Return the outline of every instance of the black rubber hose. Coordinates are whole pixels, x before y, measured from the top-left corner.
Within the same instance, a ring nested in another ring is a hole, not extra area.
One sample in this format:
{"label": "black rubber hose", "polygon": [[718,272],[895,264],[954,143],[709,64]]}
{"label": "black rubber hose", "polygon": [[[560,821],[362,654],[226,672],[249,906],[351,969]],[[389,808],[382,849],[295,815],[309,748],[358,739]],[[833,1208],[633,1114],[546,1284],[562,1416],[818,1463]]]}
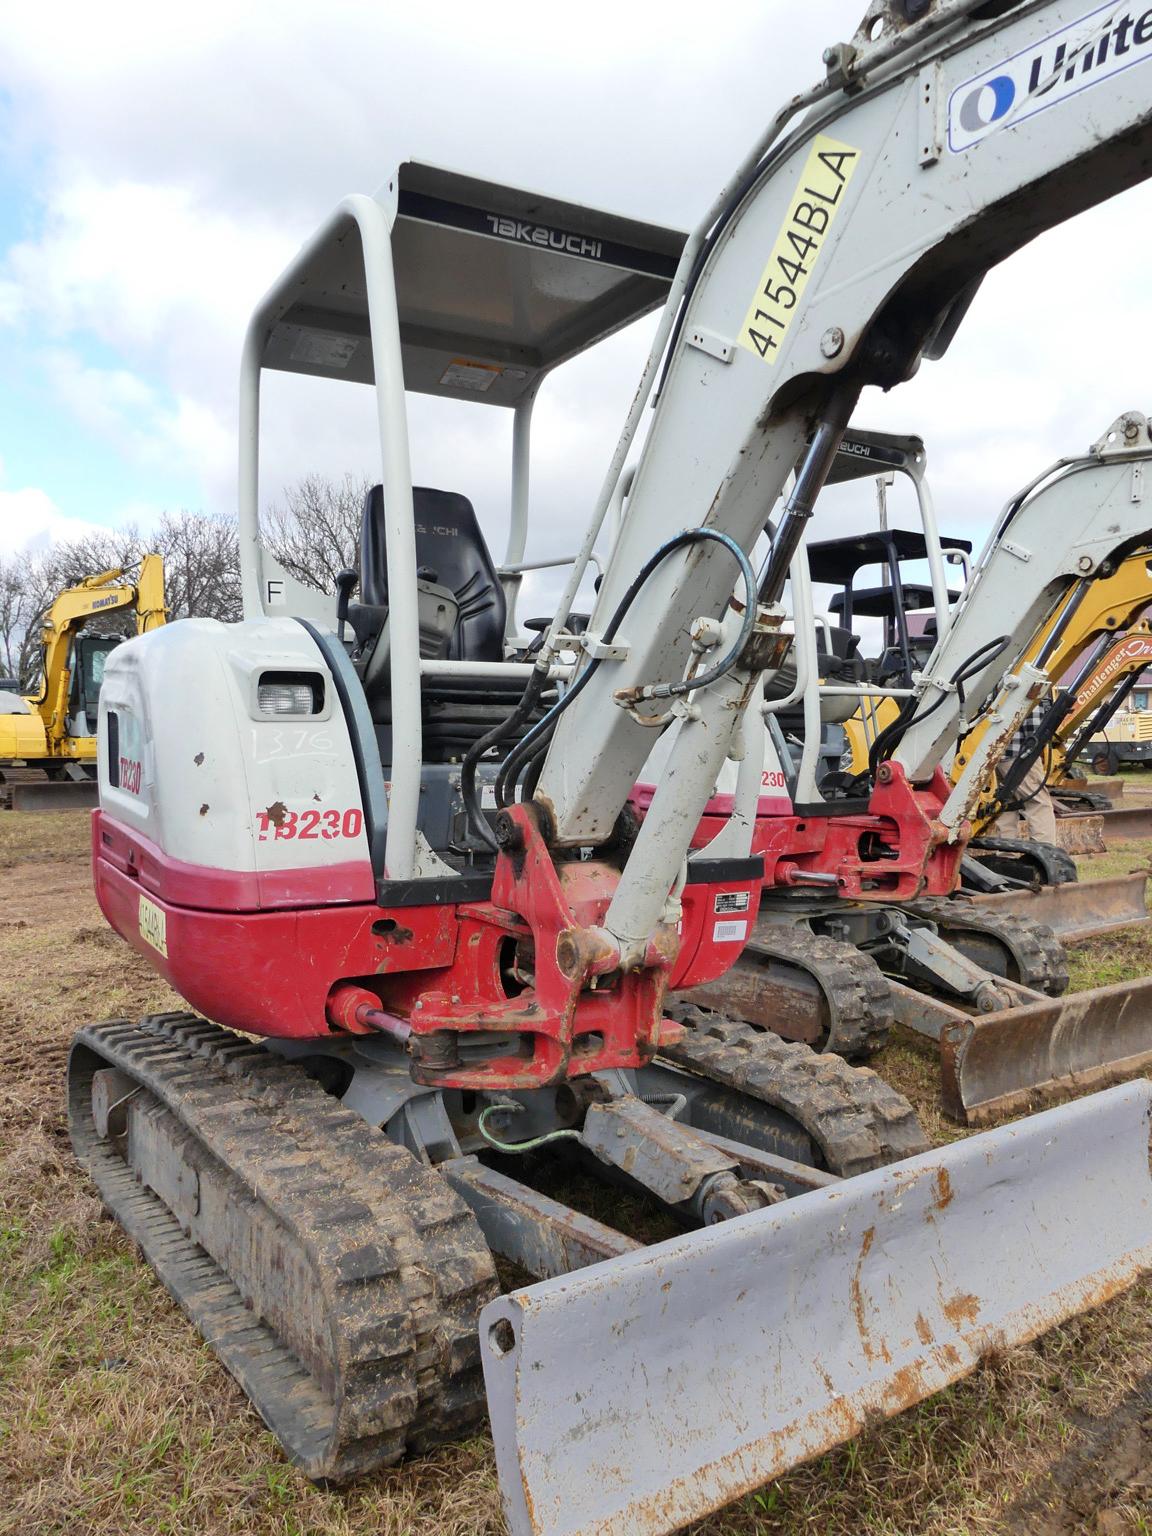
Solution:
{"label": "black rubber hose", "polygon": [[462,761],[460,787],[469,827],[492,851],[499,852],[499,845],[478,801],[476,790],[476,770],[483,755],[508,735],[526,722],[535,706],[547,678],[547,668],[535,667],[520,699],[512,712],[500,723],[472,744]]}
{"label": "black rubber hose", "polygon": [[[660,685],[655,697],[674,697],[708,686],[729,670],[742,652],[755,624],[758,605],[756,577],[747,555],[731,537],[715,529],[701,527],[683,531],[660,547],[645,563],[624,594],[602,636],[603,643],[611,644],[635,597],[657,567],[672,553],[689,543],[718,542],[734,555],[740,567],[746,590],[746,607],[739,634],[724,657],[700,675],[674,684]],[[550,710],[532,727],[507,757],[497,779],[496,790],[497,805],[505,809],[510,801],[516,780],[545,735],[551,733],[562,714],[586,686],[601,664],[600,657],[594,659]]]}
{"label": "black rubber hose", "polygon": [[[921,724],[939,709],[949,696],[943,692],[935,702],[919,714],[915,713],[916,700],[908,700],[894,721],[879,733],[869,752],[869,769],[873,777],[880,762],[897,748],[904,735],[914,725]],[[949,681],[957,687],[958,699],[962,712],[964,703],[963,684],[1002,653],[1010,643],[1011,636],[1001,636],[981,647],[956,669]]]}

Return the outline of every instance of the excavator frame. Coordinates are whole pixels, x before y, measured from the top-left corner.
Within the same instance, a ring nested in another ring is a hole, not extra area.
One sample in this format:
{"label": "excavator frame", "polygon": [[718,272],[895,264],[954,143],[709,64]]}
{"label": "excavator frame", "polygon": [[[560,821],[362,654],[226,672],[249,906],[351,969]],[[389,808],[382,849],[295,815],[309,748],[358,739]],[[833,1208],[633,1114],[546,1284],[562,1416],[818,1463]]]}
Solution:
{"label": "excavator frame", "polygon": [[[961,1122],[977,1124],[1092,1082],[1107,1082],[1152,1062],[1152,1019],[1142,983],[1134,982],[1061,998],[1068,982],[1067,962],[1053,929],[1071,939],[1147,921],[1143,875],[1114,880],[1100,891],[1070,883],[1047,891],[1017,890],[990,901],[959,894],[961,860],[982,786],[971,765],[982,761],[987,780],[1034,698],[1048,688],[1046,668],[1062,670],[1092,643],[1087,627],[1133,609],[1137,569],[1146,583],[1147,544],[1140,498],[1132,495],[1152,446],[1147,420],[1133,411],[1119,417],[1085,455],[1062,460],[1012,499],[912,689],[896,690],[871,682],[830,687],[820,681],[810,577],[803,549],[792,569],[797,684],[804,701],[804,747],[799,768],[785,771],[786,751],[775,718],[792,695],[764,704],[769,729],[762,751],[765,781],[793,787],[759,799],[752,845],[765,859],[764,886],[749,945],[735,966],[690,994],[690,1001],[853,1059],[865,1059],[882,1046],[894,1021],[940,1043],[943,1107]],[[915,768],[922,787],[912,790],[900,760],[878,762],[866,801],[823,796],[813,775],[824,694],[900,702],[901,711],[873,743],[873,756],[900,748],[900,725],[915,729],[930,679],[961,672],[957,659],[988,650],[987,601],[1002,618],[1005,671],[985,675],[985,690],[949,702],[957,726],[934,727],[942,744],[956,731],[955,764],[944,755],[923,757]],[[1068,529],[1105,522],[1120,548],[1137,545],[1121,564],[1108,560],[1052,596],[1035,636],[1028,617],[1014,633],[1004,574],[1045,528],[1057,544]],[[716,834],[725,802],[715,800],[693,841],[705,847]],[[980,1047],[970,1046],[971,1017],[978,1019]],[[972,732],[963,723],[988,711]],[[936,531],[925,522],[929,550]],[[942,568],[938,540],[933,568]]]}
{"label": "excavator frame", "polygon": [[[906,1106],[875,1077],[725,1020],[666,1019],[666,988],[721,973],[748,936],[762,877],[751,843],[760,767],[710,848],[687,854],[760,682],[788,657],[781,592],[842,433],[865,384],[895,385],[944,349],[984,271],[1046,228],[1148,175],[1152,106],[1141,72],[1117,67],[1116,19],[1062,1],[876,0],[852,43],[826,50],[827,77],[783,106],[686,243],[570,205],[409,165],[373,198],[347,198],[273,288],[251,321],[242,362],[240,518],[245,624],[187,620],[117,648],[102,693],[94,878],[108,920],[207,1014],[88,1026],[75,1039],[69,1087],[73,1144],[100,1191],[297,1459],[314,1476],[350,1476],[470,1429],[483,1411],[482,1368],[512,1536],[658,1536],[964,1374],[979,1360],[1115,1293],[1152,1263],[1151,1087],[1131,1083],[968,1142],[915,1156]],[[413,494],[403,387],[486,396],[516,409],[548,366],[664,299],[653,349],[558,608],[537,651],[514,663],[441,654],[460,634],[462,590],[418,571],[417,539],[462,543],[463,501]],[[366,512],[360,602],[299,587],[260,546],[257,515],[258,376],[268,366],[376,384],[383,479]],[[560,1145],[608,1179],[643,1189],[693,1231],[642,1252],[529,1184],[531,1151]],[[435,679],[518,684],[518,702],[454,764],[434,759]],[[536,336],[483,328],[501,316],[499,272],[534,292],[518,321],[554,315],[566,260],[601,303]],[[649,398],[660,395],[587,624],[570,615]],[[441,326],[430,291],[464,236],[474,240],[472,333]],[[638,830],[623,816],[657,724],[672,728],[669,762]],[[439,779],[460,794],[471,842],[430,832]],[[767,511],[802,458],[763,570],[748,560]],[[548,1279],[496,1297],[493,1251]],[[935,781],[924,740],[901,768],[914,793]],[[717,1367],[719,1340],[740,1338],[737,1379]],[[1071,552],[1095,565],[1110,549],[1104,536]],[[556,261],[538,285],[518,261]]]}
{"label": "excavator frame", "polygon": [[136,613],[136,634],[148,633],[166,622],[163,561],[157,554],[144,555],[135,582],[123,582],[124,571],[116,567],[87,578],[56,595],[45,617],[41,634],[41,679],[37,692],[12,698],[9,711],[0,711],[0,806],[22,811],[83,808],[97,805],[96,764],[99,681],[90,690],[86,657],[92,651],[107,653],[118,640],[83,636],[83,630],[91,618],[130,609]]}

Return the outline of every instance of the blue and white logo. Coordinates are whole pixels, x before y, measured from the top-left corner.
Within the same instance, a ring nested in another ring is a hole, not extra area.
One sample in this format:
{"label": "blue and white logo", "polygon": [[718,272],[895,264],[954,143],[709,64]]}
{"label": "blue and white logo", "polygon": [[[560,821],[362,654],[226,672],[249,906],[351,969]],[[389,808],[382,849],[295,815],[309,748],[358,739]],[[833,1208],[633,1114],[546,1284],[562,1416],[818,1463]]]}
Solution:
{"label": "blue and white logo", "polygon": [[981,74],[962,83],[951,92],[948,103],[948,149],[957,154],[972,148],[1001,124],[1008,130],[1048,107],[1152,57],[1152,8],[1130,10],[1111,0]]}

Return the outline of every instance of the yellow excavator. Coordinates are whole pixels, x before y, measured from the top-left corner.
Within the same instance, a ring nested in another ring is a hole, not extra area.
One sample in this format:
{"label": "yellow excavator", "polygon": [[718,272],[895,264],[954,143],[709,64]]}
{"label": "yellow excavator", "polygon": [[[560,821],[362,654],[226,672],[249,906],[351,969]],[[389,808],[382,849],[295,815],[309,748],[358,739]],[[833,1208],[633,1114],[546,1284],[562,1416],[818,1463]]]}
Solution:
{"label": "yellow excavator", "polygon": [[23,811],[76,808],[96,804],[97,703],[107,657],[123,636],[82,632],[91,618],[123,610],[135,610],[137,635],[146,633],[166,623],[163,560],[158,554],[143,556],[136,582],[124,581],[120,567],[100,572],[59,593],[48,610],[42,630],[42,676],[37,693],[0,692],[0,806]]}
{"label": "yellow excavator", "polygon": [[[1047,790],[1065,812],[1107,810],[1111,802],[1075,782],[1072,767],[1096,729],[1116,711],[1152,657],[1152,637],[1145,615],[1152,601],[1152,561],[1144,548],[1119,561],[1113,574],[1076,590],[1048,616],[1029,647],[1028,660],[1043,656],[1046,672],[1059,682],[1041,708],[1038,723],[1015,756],[992,781],[976,809],[973,833],[980,840],[1004,828],[1005,818],[1017,810],[1026,811],[1033,798]],[[959,775],[989,725],[985,719],[970,732],[955,760],[953,773]]]}

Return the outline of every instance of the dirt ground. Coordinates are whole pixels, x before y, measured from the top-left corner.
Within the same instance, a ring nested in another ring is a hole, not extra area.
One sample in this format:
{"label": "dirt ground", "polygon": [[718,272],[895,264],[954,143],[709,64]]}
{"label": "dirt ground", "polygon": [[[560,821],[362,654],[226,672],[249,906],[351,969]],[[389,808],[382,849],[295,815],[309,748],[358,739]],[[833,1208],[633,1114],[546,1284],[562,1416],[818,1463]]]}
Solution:
{"label": "dirt ground", "polygon": [[[28,1536],[120,1536],[121,1532],[211,1536],[493,1536],[503,1531],[490,1446],[484,1437],[389,1471],[342,1492],[316,1489],[289,1467],[239,1392],[111,1222],[69,1155],[61,1090],[68,1039],[80,1022],[177,1006],[179,1002],[103,924],[88,884],[86,815],[0,816],[0,1455],[0,1533]],[[694,1536],[948,1536],[1152,1532],[1152,1285],[1146,1284],[1030,1345],[990,1361],[965,1382],[693,1527]],[[898,1041],[877,1063],[916,1103],[933,1135],[951,1135],[935,1111],[932,1060],[919,1045]],[[1152,936],[1142,933],[1084,948],[1076,957],[1076,985],[1146,972],[1152,959]],[[1083,875],[1114,873],[1142,862],[1135,849],[1120,849]]]}

